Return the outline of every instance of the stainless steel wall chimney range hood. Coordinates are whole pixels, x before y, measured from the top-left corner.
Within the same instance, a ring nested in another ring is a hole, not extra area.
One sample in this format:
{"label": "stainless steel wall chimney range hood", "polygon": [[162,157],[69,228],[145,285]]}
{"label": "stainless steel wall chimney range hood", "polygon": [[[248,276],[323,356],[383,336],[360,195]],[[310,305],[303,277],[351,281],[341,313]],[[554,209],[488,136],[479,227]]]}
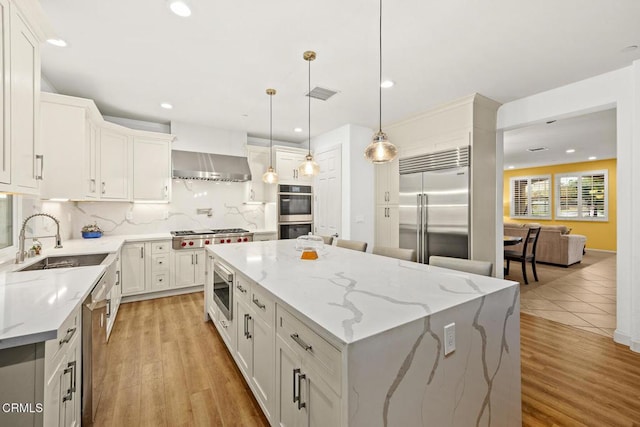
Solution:
{"label": "stainless steel wall chimney range hood", "polygon": [[235,156],[206,153],[172,150],[172,177],[179,179],[201,180],[231,182],[243,182],[251,180],[251,174],[247,158],[243,157]]}

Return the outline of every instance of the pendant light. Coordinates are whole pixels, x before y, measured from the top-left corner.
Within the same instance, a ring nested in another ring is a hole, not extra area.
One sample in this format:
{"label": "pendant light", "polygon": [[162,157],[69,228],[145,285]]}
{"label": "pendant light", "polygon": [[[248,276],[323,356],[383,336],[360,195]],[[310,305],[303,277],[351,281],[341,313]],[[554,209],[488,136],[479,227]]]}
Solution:
{"label": "pendant light", "polygon": [[272,166],[272,147],[273,143],[272,138],[272,98],[276,93],[276,89],[267,89],[265,94],[269,95],[270,111],[270,155],[269,159],[270,161],[269,166],[265,174],[263,174],[262,181],[268,184],[274,184],[278,182],[278,175]]}
{"label": "pendant light", "polygon": [[318,174],[320,170],[319,165],[314,161],[310,150],[311,140],[311,131],[310,127],[311,121],[311,70],[311,61],[316,60],[316,53],[312,51],[306,51],[303,55],[304,60],[308,61],[309,66],[308,69],[308,103],[309,108],[308,123],[308,139],[309,137],[308,146],[308,153],[303,163],[298,168],[299,174],[306,176],[314,176]]}
{"label": "pendant light", "polygon": [[375,164],[379,164],[391,162],[397,155],[397,147],[390,142],[389,141],[386,134],[381,130],[382,114],[382,0],[380,0],[379,30],[379,130],[373,135],[371,143],[366,148],[364,154],[366,159]]}

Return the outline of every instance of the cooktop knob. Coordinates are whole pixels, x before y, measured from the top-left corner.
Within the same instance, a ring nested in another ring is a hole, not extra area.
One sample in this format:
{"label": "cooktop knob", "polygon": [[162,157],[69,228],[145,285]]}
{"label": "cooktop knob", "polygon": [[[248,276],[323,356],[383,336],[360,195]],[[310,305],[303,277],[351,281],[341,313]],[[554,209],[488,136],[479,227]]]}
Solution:
{"label": "cooktop knob", "polygon": [[231,242],[231,239],[226,239],[226,242],[229,243]]}
{"label": "cooktop knob", "polygon": [[186,242],[182,242],[181,245],[183,247],[187,246],[186,245]]}
{"label": "cooktop knob", "polygon": [[192,241],[190,241],[189,244],[189,246],[193,246],[194,242]]}
{"label": "cooktop knob", "polygon": [[205,240],[204,244],[205,242],[205,245],[209,245],[210,244],[210,240]]}

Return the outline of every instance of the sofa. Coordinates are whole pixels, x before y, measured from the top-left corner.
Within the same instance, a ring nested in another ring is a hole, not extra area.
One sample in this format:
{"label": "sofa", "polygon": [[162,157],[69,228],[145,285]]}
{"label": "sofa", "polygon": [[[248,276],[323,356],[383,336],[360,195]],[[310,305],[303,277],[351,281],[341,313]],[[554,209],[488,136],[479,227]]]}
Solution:
{"label": "sofa", "polygon": [[[562,225],[542,225],[535,223],[504,223],[504,235],[526,238],[529,227],[541,227],[536,253],[536,262],[558,265],[567,267],[573,264],[581,262],[586,244],[586,236],[573,234],[570,234],[571,229]],[[509,250],[522,251],[523,243],[508,247]]]}

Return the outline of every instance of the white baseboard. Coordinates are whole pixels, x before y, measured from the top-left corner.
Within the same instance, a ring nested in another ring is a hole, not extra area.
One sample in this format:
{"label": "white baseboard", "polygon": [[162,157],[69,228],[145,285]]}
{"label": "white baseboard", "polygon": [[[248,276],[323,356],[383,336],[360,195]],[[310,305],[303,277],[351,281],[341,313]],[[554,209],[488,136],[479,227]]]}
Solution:
{"label": "white baseboard", "polygon": [[588,248],[588,246],[585,250],[587,253],[591,251],[592,252],[599,252],[606,253],[617,254],[617,251],[606,250],[600,249]]}
{"label": "white baseboard", "polygon": [[198,292],[202,292],[204,289],[204,285],[196,285],[198,286],[187,287],[183,288],[171,289],[155,292],[139,294],[135,295],[123,296],[121,303],[126,303],[160,298],[179,295]]}
{"label": "white baseboard", "polygon": [[614,332],[614,341],[620,344],[630,346],[631,341],[629,336],[623,333],[616,329]]}

